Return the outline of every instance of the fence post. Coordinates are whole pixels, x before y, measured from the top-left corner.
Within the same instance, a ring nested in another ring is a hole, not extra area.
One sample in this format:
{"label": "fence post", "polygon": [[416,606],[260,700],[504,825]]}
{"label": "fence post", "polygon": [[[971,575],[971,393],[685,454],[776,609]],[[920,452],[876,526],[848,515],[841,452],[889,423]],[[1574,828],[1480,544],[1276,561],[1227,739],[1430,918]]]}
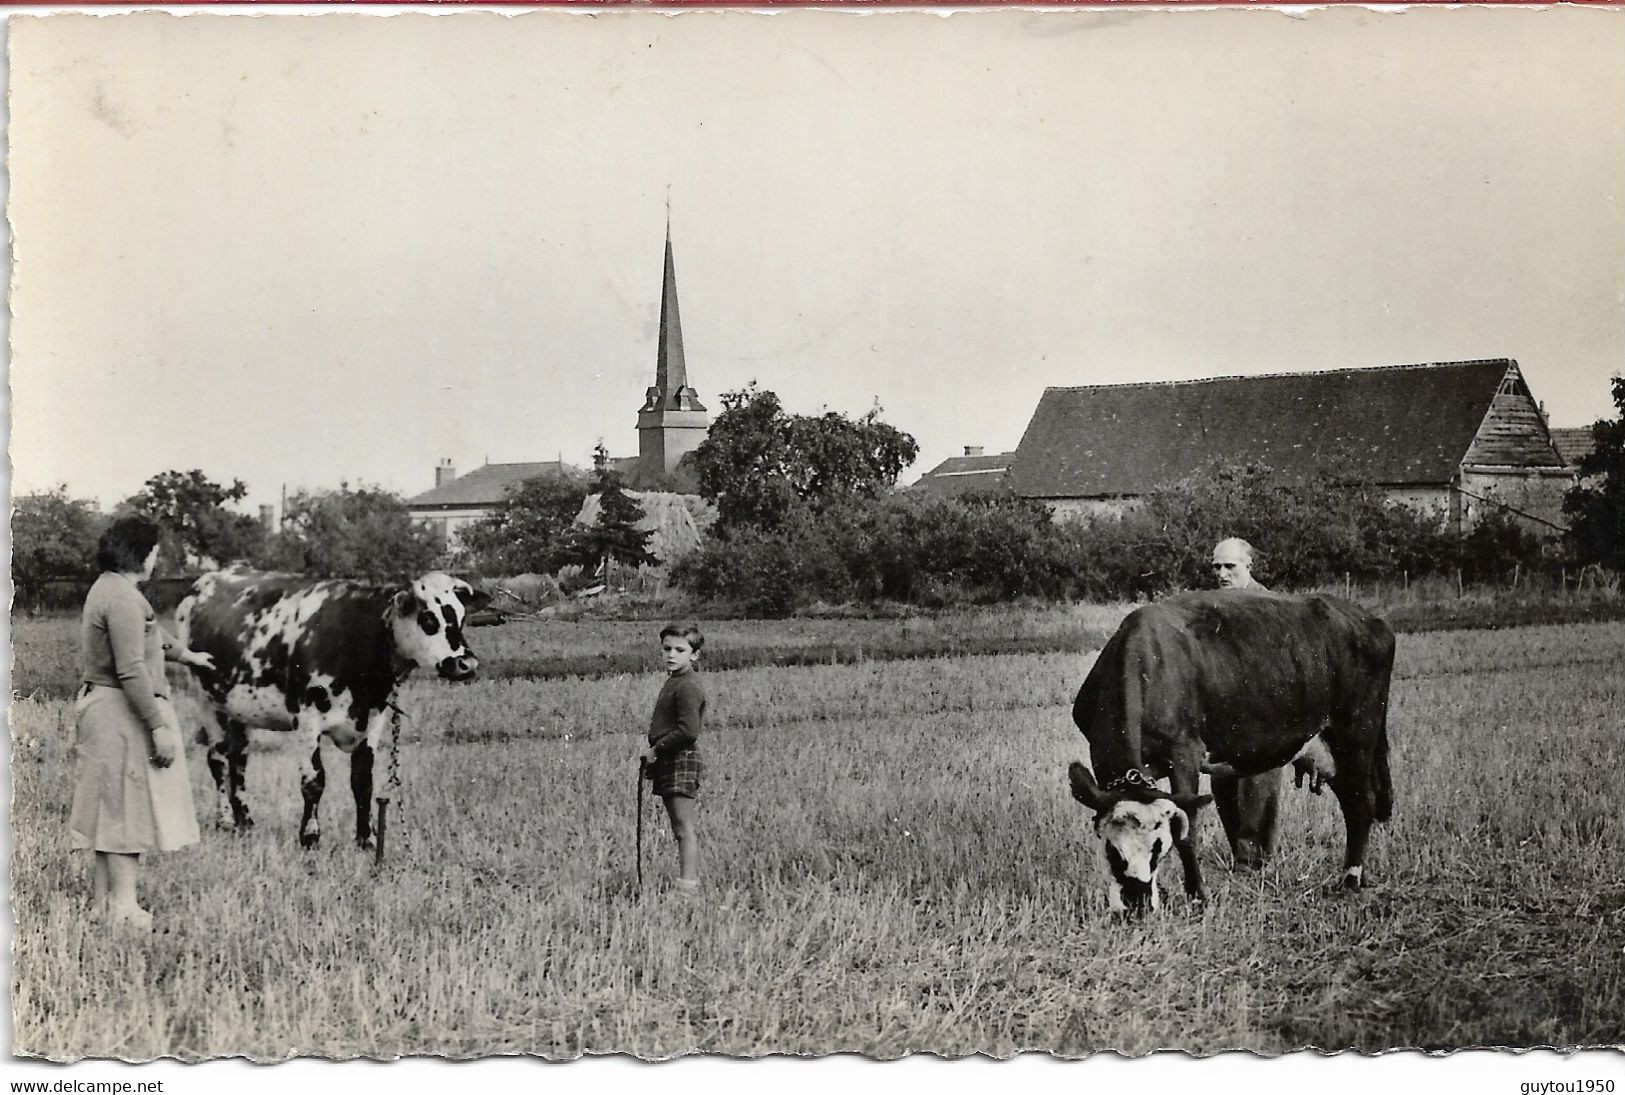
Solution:
{"label": "fence post", "polygon": [[1521,561],[1515,563],[1511,589],[1515,592],[1518,586],[1521,568]]}
{"label": "fence post", "polygon": [[1458,566],[1456,575],[1457,581],[1458,599],[1463,596],[1463,580],[1462,569]]}

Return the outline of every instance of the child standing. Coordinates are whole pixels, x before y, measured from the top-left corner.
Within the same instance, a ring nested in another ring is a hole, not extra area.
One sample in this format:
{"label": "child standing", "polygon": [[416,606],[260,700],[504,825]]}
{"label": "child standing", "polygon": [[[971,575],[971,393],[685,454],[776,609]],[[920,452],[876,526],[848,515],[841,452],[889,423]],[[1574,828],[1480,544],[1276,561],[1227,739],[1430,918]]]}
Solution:
{"label": "child standing", "polygon": [[653,794],[663,799],[679,849],[679,875],[674,885],[679,893],[696,894],[699,887],[699,859],[697,835],[697,798],[703,766],[696,746],[706,707],[705,692],[696,678],[697,661],[705,639],[694,624],[673,624],[661,629],[660,638],[663,664],[668,675],[655,702],[648,734],[648,747],[641,753],[645,778],[651,780]]}

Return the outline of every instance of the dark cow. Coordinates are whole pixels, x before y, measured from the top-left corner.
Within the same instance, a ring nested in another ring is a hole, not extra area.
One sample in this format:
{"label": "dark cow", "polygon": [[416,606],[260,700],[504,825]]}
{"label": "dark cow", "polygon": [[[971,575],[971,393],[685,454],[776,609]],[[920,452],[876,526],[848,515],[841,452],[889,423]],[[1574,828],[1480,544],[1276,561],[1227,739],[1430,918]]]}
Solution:
{"label": "dark cow", "polygon": [[[1182,861],[1186,892],[1195,902],[1206,899],[1195,854],[1195,810],[1210,798],[1196,793],[1201,772],[1244,777],[1292,763],[1314,783],[1329,782],[1343,812],[1347,833],[1344,884],[1351,889],[1362,885],[1363,861],[1371,824],[1390,818],[1392,801],[1386,718],[1395,643],[1388,625],[1350,602],[1328,596],[1292,596],[1242,589],[1178,595],[1132,612],[1104,647],[1076,697],[1072,717],[1089,742],[1092,771],[1076,761],[1068,769],[1073,796],[1094,811],[1113,879],[1108,897],[1113,907],[1140,910],[1157,905],[1155,874],[1159,857],[1171,843]],[[1151,781],[1168,776],[1172,792],[1163,792]]]}
{"label": "dark cow", "polygon": [[463,640],[463,620],[490,599],[466,582],[436,571],[407,585],[386,587],[345,580],[320,580],[234,568],[203,575],[176,611],[180,643],[213,656],[215,671],[198,677],[218,716],[219,726],[206,726],[210,769],[220,793],[219,820],[222,828],[248,828],[253,823],[243,797],[248,726],[295,733],[300,751],[304,810],[298,839],[307,848],[320,842],[318,807],[326,783],[319,742],[324,735],[351,757],[350,780],[356,808],[356,840],[363,848],[372,846],[371,801],[375,756],[385,762],[386,794],[380,796],[380,820],[397,779],[394,726],[396,688],[416,668],[432,669],[442,678],[459,681],[475,677],[479,662]]}

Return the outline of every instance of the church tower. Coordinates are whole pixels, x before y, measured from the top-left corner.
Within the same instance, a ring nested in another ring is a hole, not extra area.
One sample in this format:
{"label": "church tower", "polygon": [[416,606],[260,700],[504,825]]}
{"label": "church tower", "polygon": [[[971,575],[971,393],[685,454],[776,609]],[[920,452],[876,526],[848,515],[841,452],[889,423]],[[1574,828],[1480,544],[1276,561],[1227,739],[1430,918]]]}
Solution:
{"label": "church tower", "polygon": [[655,385],[647,389],[645,401],[638,414],[639,454],[637,479],[644,484],[653,484],[670,475],[682,457],[693,450],[706,438],[710,424],[706,409],[688,383],[678,305],[670,227],[668,217],[660,314]]}

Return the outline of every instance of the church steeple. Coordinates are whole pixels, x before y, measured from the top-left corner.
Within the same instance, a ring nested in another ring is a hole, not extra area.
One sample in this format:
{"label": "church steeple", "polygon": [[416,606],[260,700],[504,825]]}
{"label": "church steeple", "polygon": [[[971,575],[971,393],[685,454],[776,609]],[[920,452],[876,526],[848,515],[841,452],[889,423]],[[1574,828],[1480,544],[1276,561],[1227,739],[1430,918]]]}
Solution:
{"label": "church steeple", "polygon": [[683,455],[693,450],[706,437],[709,419],[693,388],[689,387],[679,309],[668,207],[658,338],[655,385],[649,388],[639,414],[640,454],[638,480],[653,484],[670,475]]}

